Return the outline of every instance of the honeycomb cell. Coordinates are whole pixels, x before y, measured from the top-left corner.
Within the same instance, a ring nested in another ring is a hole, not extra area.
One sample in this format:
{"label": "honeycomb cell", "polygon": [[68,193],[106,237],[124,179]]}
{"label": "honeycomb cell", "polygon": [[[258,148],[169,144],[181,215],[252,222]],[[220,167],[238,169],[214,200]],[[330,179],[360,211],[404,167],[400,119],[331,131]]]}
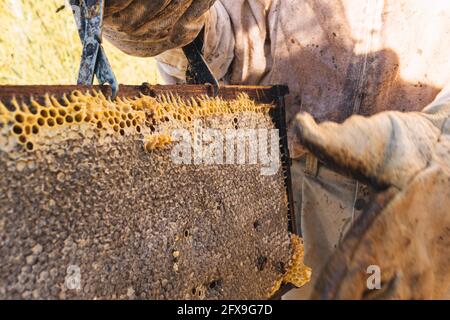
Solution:
{"label": "honeycomb cell", "polygon": [[37,119],[37,123],[39,126],[43,126],[45,125],[45,121],[44,118],[40,117]]}
{"label": "honeycomb cell", "polygon": [[47,122],[46,120],[48,126],[50,127],[54,127],[55,125],[55,120],[52,118],[47,118]]}
{"label": "honeycomb cell", "polygon": [[75,122],[80,123],[83,121],[83,115],[81,113],[77,113],[75,116]]}
{"label": "honeycomb cell", "polygon": [[23,128],[19,125],[15,125],[13,128],[13,132],[18,135],[19,135],[23,133]]}
{"label": "honeycomb cell", "polygon": [[25,120],[25,118],[23,114],[16,114],[15,117],[15,121],[18,123],[23,123]]}
{"label": "honeycomb cell", "polygon": [[26,147],[28,151],[32,151],[34,148],[34,144],[31,142],[27,142],[26,145]]}

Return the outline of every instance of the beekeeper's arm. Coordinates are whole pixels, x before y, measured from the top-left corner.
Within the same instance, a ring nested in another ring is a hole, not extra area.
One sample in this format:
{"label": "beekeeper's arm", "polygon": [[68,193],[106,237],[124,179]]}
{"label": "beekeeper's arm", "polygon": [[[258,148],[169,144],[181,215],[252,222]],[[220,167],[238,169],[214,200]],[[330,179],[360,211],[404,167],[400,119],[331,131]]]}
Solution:
{"label": "beekeeper's arm", "polygon": [[[318,125],[309,114],[298,114],[297,119],[298,134],[301,140],[314,154],[325,162],[370,184],[379,190],[390,189],[387,196],[379,198],[368,212],[362,215],[327,267],[316,290],[315,298],[397,298],[410,299],[443,298],[450,289],[450,200],[450,84],[435,100],[421,112],[402,113],[398,112],[386,112],[367,118],[355,115],[342,124],[327,122]],[[379,270],[383,286],[381,290],[371,290],[367,288],[368,271]]]}
{"label": "beekeeper's arm", "polygon": [[[154,6],[150,5],[148,0],[110,1],[111,9],[106,12],[105,25],[105,37],[118,47],[128,54],[147,57],[156,56],[159,72],[166,84],[181,83],[185,82],[187,60],[183,53],[181,47],[192,41],[203,27],[205,31],[203,53],[216,78],[227,84],[232,77],[234,83],[245,84],[256,84],[260,83],[268,71],[269,64],[267,50],[271,50],[267,43],[267,16],[271,9],[273,0],[205,0],[195,1],[185,9],[189,1],[181,1],[185,5],[177,4],[174,0],[158,1]],[[175,6],[173,14],[168,9],[170,5]],[[162,4],[170,3],[165,8]],[[163,14],[156,14],[159,9]],[[121,5],[111,5],[116,2]]]}
{"label": "beekeeper's arm", "polygon": [[149,57],[155,56],[169,50],[182,47],[193,41],[205,24],[206,18],[205,14],[216,0],[181,0],[177,1],[173,0],[110,0],[105,2],[104,27],[104,36],[117,47],[126,53],[134,56]]}
{"label": "beekeeper's arm", "polygon": [[[204,56],[215,77],[223,82],[226,82],[226,77],[235,56],[235,36],[232,27],[230,17],[226,9],[220,1],[216,1],[212,7],[204,15],[204,46],[203,50]],[[156,57],[158,64],[158,71],[166,84],[184,83],[187,65],[187,60],[181,48],[166,51]]]}

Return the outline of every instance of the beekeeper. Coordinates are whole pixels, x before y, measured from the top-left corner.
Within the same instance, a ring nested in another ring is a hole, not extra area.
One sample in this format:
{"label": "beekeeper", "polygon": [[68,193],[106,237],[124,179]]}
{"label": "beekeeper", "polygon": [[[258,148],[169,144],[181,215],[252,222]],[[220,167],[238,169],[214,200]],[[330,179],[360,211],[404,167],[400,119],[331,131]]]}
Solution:
{"label": "beekeeper", "polygon": [[[369,203],[369,196],[374,192],[391,188],[394,195],[382,204],[381,218],[370,222],[359,240],[364,246],[357,246],[340,253],[345,260],[331,260],[336,269],[324,270],[329,278],[341,265],[347,270],[357,270],[347,277],[340,274],[341,283],[366,283],[362,269],[369,263],[384,269],[383,283],[395,282],[389,294],[395,297],[414,297],[404,287],[413,283],[427,287],[421,292],[427,297],[442,295],[450,281],[448,270],[437,277],[438,267],[432,263],[450,264],[450,120],[450,95],[442,94],[434,104],[418,113],[432,101],[450,80],[450,2],[446,0],[340,0],[336,1],[298,0],[110,0],[106,2],[104,36],[127,54],[145,57],[156,56],[160,73],[167,84],[184,83],[187,61],[180,47],[190,43],[204,27],[204,54],[215,76],[224,84],[287,84],[291,91],[286,100],[291,154],[294,159],[292,168],[296,210],[301,213],[301,225],[306,251],[305,262],[313,268],[313,283],[346,234]],[[408,261],[418,267],[409,273],[402,269]],[[332,290],[323,278],[317,290]],[[354,297],[364,297],[366,290],[352,290]],[[315,124],[326,121],[344,122],[343,126],[333,123]],[[336,172],[351,173],[356,180]],[[313,285],[302,292],[307,294]],[[370,118],[361,117],[381,113]],[[428,270],[427,277],[419,277]]]}

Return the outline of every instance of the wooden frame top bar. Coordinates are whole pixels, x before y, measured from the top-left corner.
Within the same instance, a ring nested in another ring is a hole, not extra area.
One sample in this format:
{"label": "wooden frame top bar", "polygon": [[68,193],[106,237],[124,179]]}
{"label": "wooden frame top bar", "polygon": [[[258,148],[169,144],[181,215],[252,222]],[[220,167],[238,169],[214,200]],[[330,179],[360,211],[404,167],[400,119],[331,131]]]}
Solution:
{"label": "wooden frame top bar", "polygon": [[[0,100],[4,103],[13,98],[20,100],[27,100],[32,97],[37,100],[48,94],[52,95],[56,97],[61,97],[65,94],[78,90],[84,92],[88,92],[93,90],[100,91],[107,97],[111,97],[111,88],[108,86],[95,86],[47,85],[15,86],[6,85],[0,87]],[[156,96],[166,94],[172,94],[187,98],[204,95],[212,96],[212,87],[205,85],[150,85],[144,84],[139,86],[121,85],[118,93],[118,97],[126,97],[130,98],[137,97],[141,94],[152,96]],[[239,94],[244,93],[254,100],[261,103],[270,103],[275,102],[281,97],[285,96],[289,92],[286,86],[279,85],[277,86],[221,86],[218,96],[226,100],[236,98]]]}

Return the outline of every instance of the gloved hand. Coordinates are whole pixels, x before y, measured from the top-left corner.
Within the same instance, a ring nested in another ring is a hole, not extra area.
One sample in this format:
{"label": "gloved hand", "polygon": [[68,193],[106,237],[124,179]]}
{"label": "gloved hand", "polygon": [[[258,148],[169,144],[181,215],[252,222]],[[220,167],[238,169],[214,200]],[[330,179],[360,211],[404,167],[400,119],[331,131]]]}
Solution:
{"label": "gloved hand", "polygon": [[104,36],[117,47],[126,53],[134,56],[149,57],[157,55],[167,50],[183,46],[193,41],[203,27],[205,20],[204,15],[216,0],[105,0],[104,29]]}
{"label": "gloved hand", "polygon": [[[323,271],[312,298],[362,299],[381,298],[414,299],[442,298],[450,293],[450,100],[450,94],[443,95],[421,112],[408,113],[386,112],[368,118],[353,116],[343,124],[329,123],[316,124],[312,117],[306,114],[297,115],[297,128],[299,138],[319,159],[340,169],[384,192],[378,195],[369,207],[358,219]],[[376,285],[377,270],[381,271],[381,290],[372,290],[368,284]]]}

